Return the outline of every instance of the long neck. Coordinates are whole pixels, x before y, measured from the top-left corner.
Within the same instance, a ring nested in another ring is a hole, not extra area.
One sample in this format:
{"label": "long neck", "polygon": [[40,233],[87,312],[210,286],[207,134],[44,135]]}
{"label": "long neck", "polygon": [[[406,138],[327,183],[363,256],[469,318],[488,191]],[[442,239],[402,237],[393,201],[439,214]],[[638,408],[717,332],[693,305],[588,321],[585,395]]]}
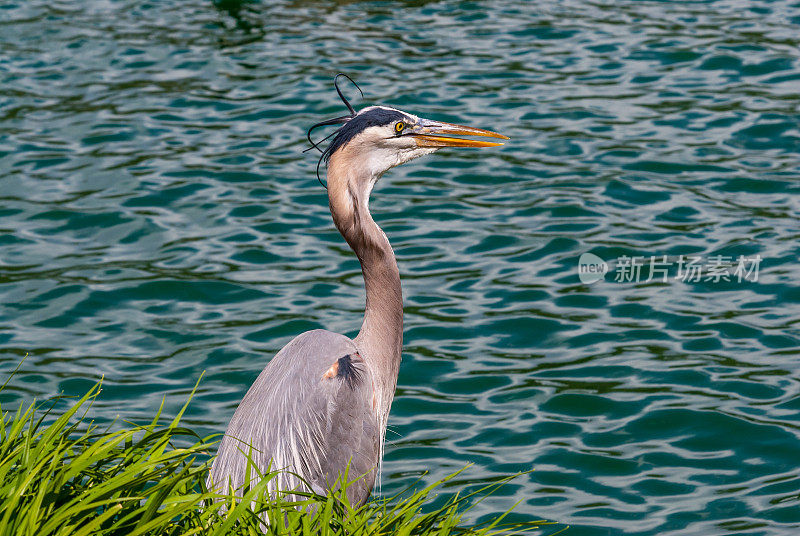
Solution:
{"label": "long neck", "polygon": [[386,236],[370,215],[368,206],[371,187],[378,178],[366,172],[367,166],[354,165],[345,155],[335,154],[329,162],[328,174],[329,201],[334,222],[338,229],[359,259],[366,288],[366,304],[363,324],[355,340],[375,379],[377,411],[381,426],[385,428],[396,385],[402,350],[403,320],[403,305],[399,272],[394,253]]}

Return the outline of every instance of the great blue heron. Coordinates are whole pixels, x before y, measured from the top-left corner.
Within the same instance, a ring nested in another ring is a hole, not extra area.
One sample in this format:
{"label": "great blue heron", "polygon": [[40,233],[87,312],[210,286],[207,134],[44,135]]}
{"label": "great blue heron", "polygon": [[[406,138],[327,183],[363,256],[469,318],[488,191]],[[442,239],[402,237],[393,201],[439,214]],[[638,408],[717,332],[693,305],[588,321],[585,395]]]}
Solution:
{"label": "great blue heron", "polygon": [[356,113],[336,84],[340,75],[334,79],[335,87],[351,114],[319,123],[309,129],[309,141],[317,148],[310,135],[317,126],[342,124],[319,159],[327,163],[327,185],[330,209],[335,225],[359,259],[366,288],[366,305],[362,326],[355,339],[321,329],[304,332],[285,345],[265,367],[235,411],[212,466],[210,477],[213,487],[237,489],[256,480],[258,471],[251,470],[251,482],[245,482],[249,457],[262,473],[268,468],[286,470],[270,483],[275,490],[305,489],[298,476],[320,494],[331,487],[348,466],[349,476],[359,478],[348,487],[348,497],[352,504],[364,504],[372,491],[382,458],[387,420],[397,381],[403,339],[403,307],[399,271],[389,240],[371,216],[368,206],[370,193],[382,174],[393,167],[445,147],[489,147],[503,144],[453,137],[449,135],[468,135],[508,139],[495,132],[425,119],[387,106],[369,106]]}

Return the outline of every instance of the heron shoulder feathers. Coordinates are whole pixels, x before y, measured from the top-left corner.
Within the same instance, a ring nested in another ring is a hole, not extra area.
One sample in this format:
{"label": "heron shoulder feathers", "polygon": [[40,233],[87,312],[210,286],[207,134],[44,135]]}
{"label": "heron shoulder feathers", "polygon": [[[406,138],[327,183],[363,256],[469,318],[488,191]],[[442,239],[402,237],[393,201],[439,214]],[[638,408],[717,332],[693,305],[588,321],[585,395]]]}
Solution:
{"label": "heron shoulder feathers", "polygon": [[[216,486],[226,482],[216,482],[220,476],[229,477],[234,488],[244,485],[249,445],[257,445],[262,449],[248,454],[262,471],[271,463],[273,469],[284,469],[302,475],[315,487],[328,487],[350,463],[352,476],[364,475],[377,465],[379,448],[379,425],[374,405],[374,383],[370,371],[352,340],[342,335],[323,330],[313,330],[300,335],[288,343],[270,362],[253,384],[234,414],[221,445],[211,474]],[[300,484],[288,471],[277,480],[279,489],[294,489]],[[365,481],[352,489],[354,493],[368,488]]]}

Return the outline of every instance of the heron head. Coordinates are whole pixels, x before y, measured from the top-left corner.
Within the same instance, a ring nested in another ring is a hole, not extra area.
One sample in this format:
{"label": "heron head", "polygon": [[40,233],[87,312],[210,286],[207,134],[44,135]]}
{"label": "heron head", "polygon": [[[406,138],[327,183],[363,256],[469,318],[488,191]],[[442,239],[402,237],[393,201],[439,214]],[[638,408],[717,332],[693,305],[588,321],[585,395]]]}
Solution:
{"label": "heron head", "polygon": [[391,168],[445,147],[489,147],[503,145],[499,143],[462,138],[452,136],[478,136],[507,139],[507,137],[487,130],[420,118],[415,115],[394,108],[383,106],[372,106],[363,109],[349,119],[339,130],[323,154],[323,158],[327,161],[339,157],[346,158],[354,165],[362,166],[373,176],[379,176]]}
{"label": "heron head", "polygon": [[[487,130],[420,118],[410,113],[386,106],[369,106],[357,112],[343,95],[338,85],[339,78],[348,76],[340,73],[334,80],[335,89],[351,114],[319,122],[310,128],[307,135],[312,147],[321,151],[320,163],[324,161],[330,164],[332,160],[375,178],[393,167],[445,147],[489,147],[503,145],[501,143],[461,138],[453,136],[475,136],[508,139],[506,136]],[[324,151],[311,138],[311,132],[316,128],[336,124],[343,124],[338,130],[323,140],[333,137],[332,141]],[[319,178],[319,164],[316,172]]]}

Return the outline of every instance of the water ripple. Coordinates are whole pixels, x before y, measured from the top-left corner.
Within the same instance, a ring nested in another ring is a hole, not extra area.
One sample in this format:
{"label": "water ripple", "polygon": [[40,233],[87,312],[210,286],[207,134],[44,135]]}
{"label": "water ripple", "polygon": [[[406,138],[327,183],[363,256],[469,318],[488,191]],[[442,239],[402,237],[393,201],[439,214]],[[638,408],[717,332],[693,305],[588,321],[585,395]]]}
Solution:
{"label": "water ripple", "polygon": [[[0,361],[7,372],[30,353],[3,403],[58,393],[79,394],[103,374],[107,388],[95,407],[101,419],[147,420],[167,395],[167,413],[175,412],[204,369],[207,373],[188,415],[190,423],[209,433],[221,431],[248,386],[275,351],[300,331],[319,327],[354,334],[364,300],[358,264],[331,225],[324,192],[315,181],[313,157],[301,153],[307,126],[342,109],[331,87],[331,75],[344,70],[360,82],[368,101],[393,104],[429,117],[492,128],[513,137],[501,151],[445,153],[389,172],[375,191],[372,209],[395,247],[403,277],[406,311],[405,352],[390,424],[383,492],[396,492],[428,469],[427,482],[473,461],[459,485],[473,485],[481,478],[535,468],[476,509],[478,517],[521,500],[520,514],[570,523],[570,534],[786,534],[799,527],[797,450],[800,443],[800,295],[797,284],[800,149],[798,5],[791,2],[538,2],[535,7],[510,1],[370,3],[330,2],[126,2],[16,2],[0,8]],[[652,281],[580,283],[577,258],[589,250],[607,261],[626,256],[762,256],[758,282]]]}

